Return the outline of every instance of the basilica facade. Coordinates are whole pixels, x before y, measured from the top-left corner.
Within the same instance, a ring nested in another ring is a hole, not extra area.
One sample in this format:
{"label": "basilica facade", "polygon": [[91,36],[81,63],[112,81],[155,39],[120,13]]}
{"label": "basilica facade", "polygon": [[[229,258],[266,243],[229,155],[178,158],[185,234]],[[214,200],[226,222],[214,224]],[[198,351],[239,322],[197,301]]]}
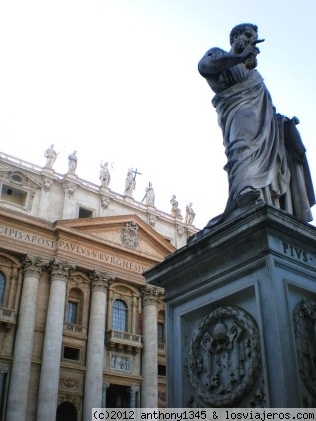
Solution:
{"label": "basilica facade", "polygon": [[166,407],[166,366],[164,328],[164,289],[147,284],[143,274],[177,249],[185,245],[188,237],[197,232],[196,228],[179,214],[169,214],[158,210],[154,204],[152,185],[148,191],[148,199],[144,204],[134,200],[132,190],[119,194],[111,191],[107,168],[103,166],[99,186],[80,179],[76,173],[76,158],[73,152],[68,174],[57,174],[53,168],[54,161],[47,151],[47,164],[41,167],[0,152],[0,420],[90,420],[92,407]]}

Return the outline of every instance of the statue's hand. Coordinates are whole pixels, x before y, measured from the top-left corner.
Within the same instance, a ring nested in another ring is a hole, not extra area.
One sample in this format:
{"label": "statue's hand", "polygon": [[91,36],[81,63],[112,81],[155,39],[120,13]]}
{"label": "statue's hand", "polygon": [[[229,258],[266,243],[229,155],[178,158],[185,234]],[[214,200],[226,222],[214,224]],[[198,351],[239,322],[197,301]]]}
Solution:
{"label": "statue's hand", "polygon": [[244,63],[245,63],[247,58],[252,57],[254,57],[255,58],[260,52],[259,48],[254,45],[248,45],[239,55],[244,59]]}

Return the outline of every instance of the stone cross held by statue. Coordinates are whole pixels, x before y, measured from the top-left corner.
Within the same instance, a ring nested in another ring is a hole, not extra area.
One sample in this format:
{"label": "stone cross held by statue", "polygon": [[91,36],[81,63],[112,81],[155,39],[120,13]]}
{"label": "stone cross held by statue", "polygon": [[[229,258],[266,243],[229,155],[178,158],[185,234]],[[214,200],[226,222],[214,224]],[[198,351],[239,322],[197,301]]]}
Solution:
{"label": "stone cross held by statue", "polygon": [[142,173],[138,172],[136,167],[136,170],[131,170],[132,173],[134,173],[134,178],[133,176],[134,182],[136,180],[136,176],[137,174],[142,175]]}

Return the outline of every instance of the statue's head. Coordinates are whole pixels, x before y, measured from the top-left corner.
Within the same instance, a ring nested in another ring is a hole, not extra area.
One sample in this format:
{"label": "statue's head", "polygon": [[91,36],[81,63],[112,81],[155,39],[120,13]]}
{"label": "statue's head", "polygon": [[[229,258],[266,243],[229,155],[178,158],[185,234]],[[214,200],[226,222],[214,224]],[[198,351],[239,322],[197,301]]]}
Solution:
{"label": "statue's head", "polygon": [[242,34],[246,27],[250,27],[251,28],[256,32],[258,32],[258,28],[256,25],[248,23],[244,23],[236,26],[231,30],[230,35],[230,45],[232,45],[236,36]]}

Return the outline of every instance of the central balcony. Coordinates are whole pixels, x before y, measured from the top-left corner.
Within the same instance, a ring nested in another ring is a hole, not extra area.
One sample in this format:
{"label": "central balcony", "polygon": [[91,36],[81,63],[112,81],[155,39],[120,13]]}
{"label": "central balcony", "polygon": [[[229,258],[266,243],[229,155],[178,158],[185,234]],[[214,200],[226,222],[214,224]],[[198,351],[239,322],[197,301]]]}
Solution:
{"label": "central balcony", "polygon": [[125,332],[110,330],[105,333],[105,346],[112,350],[119,351],[123,351],[134,354],[140,352],[142,345],[142,336],[140,335]]}

